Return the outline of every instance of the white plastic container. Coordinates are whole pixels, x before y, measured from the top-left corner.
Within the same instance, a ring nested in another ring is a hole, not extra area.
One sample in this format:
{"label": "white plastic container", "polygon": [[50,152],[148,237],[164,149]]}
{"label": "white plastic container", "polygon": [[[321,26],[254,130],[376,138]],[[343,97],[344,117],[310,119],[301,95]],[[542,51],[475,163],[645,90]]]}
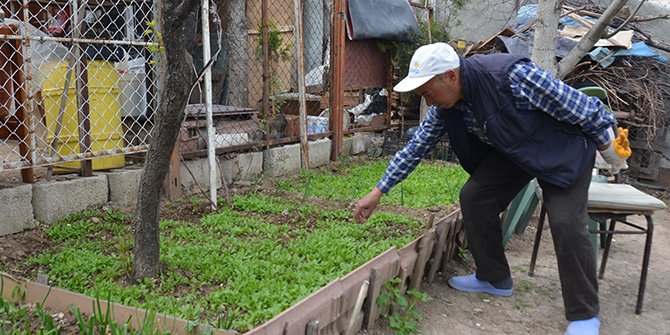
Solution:
{"label": "white plastic container", "polygon": [[120,109],[122,117],[134,117],[145,116],[147,107],[145,78],[146,78],[144,69],[145,59],[141,56],[140,58],[119,62],[116,67],[119,77],[118,85],[120,90],[119,99]]}

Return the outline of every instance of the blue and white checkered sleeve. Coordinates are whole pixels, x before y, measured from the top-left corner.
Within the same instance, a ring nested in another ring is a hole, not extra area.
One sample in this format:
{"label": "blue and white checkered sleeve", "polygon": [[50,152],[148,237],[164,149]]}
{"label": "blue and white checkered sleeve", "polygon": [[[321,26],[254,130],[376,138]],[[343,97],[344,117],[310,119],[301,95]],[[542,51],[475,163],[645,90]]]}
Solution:
{"label": "blue and white checkered sleeve", "polygon": [[384,175],[376,186],[379,190],[386,194],[397,184],[403,180],[410,174],[426,155],[428,155],[446,132],[446,128],[443,120],[438,117],[436,106],[431,106],[425,118],[421,123],[419,128],[412,138],[402,150],[398,151],[390,161]]}
{"label": "blue and white checkered sleeve", "polygon": [[512,91],[517,101],[517,107],[521,109],[540,109],[560,121],[580,126],[583,130],[598,146],[609,143],[609,138],[607,134],[607,129],[615,124],[615,116],[607,110],[602,102],[597,98],[588,96],[555,78],[547,71],[529,61],[521,61],[514,65],[509,76]]}

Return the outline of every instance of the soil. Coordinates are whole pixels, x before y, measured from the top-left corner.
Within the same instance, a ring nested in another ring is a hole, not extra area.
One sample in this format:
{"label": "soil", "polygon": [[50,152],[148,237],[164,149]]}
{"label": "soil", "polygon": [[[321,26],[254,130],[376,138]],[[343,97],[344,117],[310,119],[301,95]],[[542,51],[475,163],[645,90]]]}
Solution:
{"label": "soil", "polygon": [[[508,298],[495,297],[487,295],[457,292],[445,283],[450,276],[471,273],[475,268],[470,258],[464,263],[453,262],[449,273],[438,275],[432,284],[423,284],[421,289],[433,299],[418,306],[418,310],[424,314],[419,322],[420,334],[563,334],[568,323],[565,318],[554,250],[549,230],[544,230],[534,277],[527,275],[536,227],[537,218],[535,218],[523,235],[514,235],[507,247],[506,254],[512,270],[515,283],[515,294]],[[630,335],[652,334],[657,335],[670,335],[670,261],[670,214],[669,210],[655,212],[654,216],[655,228],[642,315],[634,314],[640,276],[640,271],[644,245],[644,235],[615,235],[604,276],[599,282],[601,313],[601,334]],[[369,331],[362,331],[357,335],[389,335],[394,334],[384,323],[381,328]],[[645,222],[643,217],[631,217],[631,222],[638,223]]]}

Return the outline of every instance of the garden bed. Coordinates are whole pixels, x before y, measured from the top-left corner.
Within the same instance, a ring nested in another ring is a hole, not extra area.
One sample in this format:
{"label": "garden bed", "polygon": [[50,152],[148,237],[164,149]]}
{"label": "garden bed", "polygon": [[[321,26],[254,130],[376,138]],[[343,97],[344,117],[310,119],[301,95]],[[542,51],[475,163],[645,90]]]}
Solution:
{"label": "garden bed", "polygon": [[[81,212],[43,230],[36,230],[0,239],[0,258],[3,262],[2,271],[33,279],[40,273],[48,277],[48,284],[83,294],[223,328],[262,334],[275,334],[277,324],[295,334],[307,321],[322,320],[317,329],[343,329],[342,319],[358,314],[358,329],[363,322],[365,313],[354,313],[353,309],[364,281],[374,278],[366,295],[366,310],[375,310],[374,297],[384,283],[396,276],[414,279],[404,283],[417,287],[433,254],[431,269],[433,273],[452,256],[459,230],[456,213],[439,222],[419,220],[423,216],[398,214],[438,213],[452,209],[457,193],[465,178],[461,168],[435,164],[424,164],[406,181],[385,198],[380,211],[364,224],[354,224],[347,204],[367,193],[383,171],[385,162],[375,162],[362,166],[333,166],[320,172],[305,171],[296,178],[275,180],[271,184],[253,185],[233,197],[232,204],[222,204],[221,210],[200,217],[200,209],[207,206],[199,199],[168,205],[163,211],[164,217],[181,218],[161,220],[161,257],[163,272],[158,278],[133,285],[128,282],[132,261],[132,229],[129,216],[109,209]],[[19,248],[22,252],[7,254],[12,243],[23,244],[26,240],[35,241],[31,248]],[[323,299],[324,295],[332,298],[320,308],[318,303],[304,301]],[[305,321],[310,311],[322,316]],[[443,193],[451,193],[451,200],[438,197]],[[327,304],[330,318],[322,315]],[[375,317],[368,312],[368,324]],[[338,307],[332,307],[333,301],[340,301]],[[444,261],[435,260],[438,254]]]}

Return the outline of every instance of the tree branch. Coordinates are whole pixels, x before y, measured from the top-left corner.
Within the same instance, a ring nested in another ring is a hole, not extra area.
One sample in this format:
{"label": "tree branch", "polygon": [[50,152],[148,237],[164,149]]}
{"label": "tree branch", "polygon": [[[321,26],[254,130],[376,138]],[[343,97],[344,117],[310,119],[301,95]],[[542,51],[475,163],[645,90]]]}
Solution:
{"label": "tree branch", "polygon": [[564,78],[571,70],[591,49],[600,38],[612,19],[628,1],[626,0],[614,0],[594,25],[572,50],[569,54],[558,63],[558,78]]}
{"label": "tree branch", "polygon": [[623,23],[619,24],[617,28],[613,31],[611,32],[605,37],[606,39],[614,36],[615,35],[625,27],[637,13],[646,0],[641,0],[633,12],[625,19]]}
{"label": "tree branch", "polygon": [[638,23],[641,22],[647,22],[662,19],[670,19],[670,13],[666,13],[666,14],[655,16],[638,16],[632,19],[632,22]]}
{"label": "tree branch", "polygon": [[662,50],[668,52],[670,52],[670,44],[669,44],[662,42],[653,40],[651,36],[648,34],[639,29],[635,28],[634,30],[639,33],[642,37],[641,39],[647,43],[649,45],[657,49]]}

